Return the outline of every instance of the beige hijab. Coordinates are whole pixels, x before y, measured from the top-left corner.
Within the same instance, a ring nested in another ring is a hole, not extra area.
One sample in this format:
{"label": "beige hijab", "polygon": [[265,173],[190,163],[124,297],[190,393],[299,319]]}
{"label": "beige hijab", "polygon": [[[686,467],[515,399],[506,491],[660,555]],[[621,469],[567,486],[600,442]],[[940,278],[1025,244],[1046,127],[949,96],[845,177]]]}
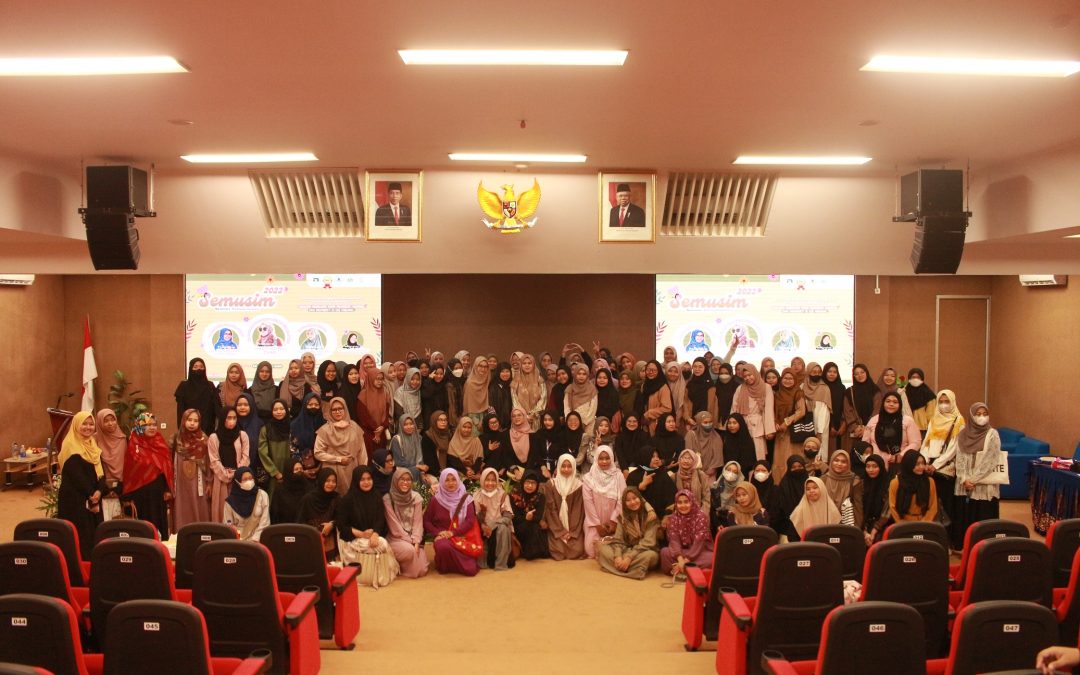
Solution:
{"label": "beige hijab", "polygon": [[[511,390],[519,405],[528,412],[537,408],[544,393],[544,381],[540,374],[534,357],[529,354],[522,354],[520,358],[521,365],[511,382]],[[530,372],[525,372],[525,365],[530,364]]]}
{"label": "beige hijab", "polygon": [[815,477],[809,477],[806,482],[808,484],[812,482],[816,484],[819,490],[819,499],[815,502],[811,502],[805,494],[790,516],[790,520],[801,537],[805,535],[806,531],[813,526],[827,524],[839,524],[841,516],[839,510],[833,502],[822,479]]}
{"label": "beige hijab", "polygon": [[464,414],[475,413],[484,413],[489,407],[488,391],[490,380],[490,369],[485,359],[478,359],[473,365],[472,369],[462,388],[462,410]]}
{"label": "beige hijab", "polygon": [[579,384],[576,380],[577,373],[583,371],[588,375],[589,371],[588,367],[583,364],[574,364],[571,369],[573,378],[570,384],[566,388],[568,411],[574,411],[588,404],[591,399],[597,397],[597,391],[595,386],[589,378],[583,383]]}
{"label": "beige hijab", "polygon": [[479,438],[473,435],[472,430],[473,425],[471,419],[463,418],[448,445],[448,455],[458,458],[467,466],[471,467],[483,455],[483,447]]}
{"label": "beige hijab", "polygon": [[344,419],[336,422],[330,419],[317,430],[316,437],[317,444],[320,440],[328,453],[344,457],[356,457],[358,463],[362,465],[368,463],[366,450],[363,439],[363,433],[359,426],[351,420],[348,405],[342,397],[336,397],[331,400],[330,406],[331,409],[335,402],[340,402],[345,408]]}
{"label": "beige hijab", "polygon": [[824,381],[824,377],[816,383],[812,382],[809,375],[810,371],[815,367],[821,367],[815,361],[807,365],[805,370],[806,376],[801,386],[807,400],[820,401],[825,404],[832,413],[832,395],[827,383]]}

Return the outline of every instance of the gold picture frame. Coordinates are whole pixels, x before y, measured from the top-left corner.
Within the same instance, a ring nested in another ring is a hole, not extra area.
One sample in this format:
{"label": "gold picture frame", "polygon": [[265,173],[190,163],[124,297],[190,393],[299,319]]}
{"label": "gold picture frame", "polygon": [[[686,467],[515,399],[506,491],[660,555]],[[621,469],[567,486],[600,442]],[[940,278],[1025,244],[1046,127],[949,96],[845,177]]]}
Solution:
{"label": "gold picture frame", "polygon": [[[656,234],[656,171],[606,171],[602,170],[598,172],[599,222],[599,243],[654,243]],[[626,194],[629,200],[624,204],[620,203],[620,194]],[[618,189],[621,185],[630,188],[621,193]]]}
{"label": "gold picture frame", "polygon": [[[365,240],[375,242],[409,242],[420,243],[422,239],[422,204],[423,170],[370,170],[365,172],[364,205]],[[400,186],[397,202],[393,204],[393,186]]]}

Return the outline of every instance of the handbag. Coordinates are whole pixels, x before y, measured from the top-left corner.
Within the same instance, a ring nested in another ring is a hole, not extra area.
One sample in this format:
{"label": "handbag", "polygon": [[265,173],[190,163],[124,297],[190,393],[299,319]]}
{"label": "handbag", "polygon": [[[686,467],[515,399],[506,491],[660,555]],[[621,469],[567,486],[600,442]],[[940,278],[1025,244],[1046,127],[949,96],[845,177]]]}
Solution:
{"label": "handbag", "polygon": [[[816,429],[814,419],[813,409],[811,408],[800,418],[792,423],[789,427],[789,436],[792,442],[800,444],[810,437],[816,435]],[[791,413],[794,413],[797,405],[793,402]]]}
{"label": "handbag", "polygon": [[358,583],[363,586],[369,586],[375,589],[387,586],[396,578],[400,569],[396,559],[391,553],[369,552],[361,555],[360,570],[358,577]]}
{"label": "handbag", "polygon": [[[989,474],[980,481],[980,484],[1001,485],[1008,485],[1010,481],[1006,452],[1002,450],[998,450],[998,458]],[[989,433],[984,443],[984,450],[989,441]]]}

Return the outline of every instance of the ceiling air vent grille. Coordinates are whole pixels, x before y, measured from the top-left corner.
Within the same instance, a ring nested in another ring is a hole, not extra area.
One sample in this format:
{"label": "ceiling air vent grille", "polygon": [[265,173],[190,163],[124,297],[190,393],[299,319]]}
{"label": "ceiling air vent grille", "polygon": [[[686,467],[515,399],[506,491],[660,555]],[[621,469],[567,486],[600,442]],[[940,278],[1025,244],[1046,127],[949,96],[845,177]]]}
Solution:
{"label": "ceiling air vent grille", "polygon": [[363,232],[363,215],[359,171],[353,168],[301,172],[284,170],[249,170],[250,181],[262,212],[267,238],[361,237]]}
{"label": "ceiling air vent grille", "polygon": [[749,173],[671,173],[667,183],[663,218],[660,227],[660,234],[671,236],[727,237],[756,237],[764,234],[777,178],[777,174]]}

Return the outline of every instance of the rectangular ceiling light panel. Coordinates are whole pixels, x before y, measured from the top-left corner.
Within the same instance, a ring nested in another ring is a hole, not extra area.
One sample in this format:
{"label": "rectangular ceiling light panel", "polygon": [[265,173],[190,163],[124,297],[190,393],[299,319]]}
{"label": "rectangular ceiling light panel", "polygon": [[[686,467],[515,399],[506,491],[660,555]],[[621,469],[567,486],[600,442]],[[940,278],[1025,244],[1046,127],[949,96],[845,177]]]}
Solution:
{"label": "rectangular ceiling light panel", "polygon": [[462,65],[473,66],[496,65],[529,66],[623,66],[628,54],[627,50],[471,50],[404,49],[397,51],[406,65]]}

